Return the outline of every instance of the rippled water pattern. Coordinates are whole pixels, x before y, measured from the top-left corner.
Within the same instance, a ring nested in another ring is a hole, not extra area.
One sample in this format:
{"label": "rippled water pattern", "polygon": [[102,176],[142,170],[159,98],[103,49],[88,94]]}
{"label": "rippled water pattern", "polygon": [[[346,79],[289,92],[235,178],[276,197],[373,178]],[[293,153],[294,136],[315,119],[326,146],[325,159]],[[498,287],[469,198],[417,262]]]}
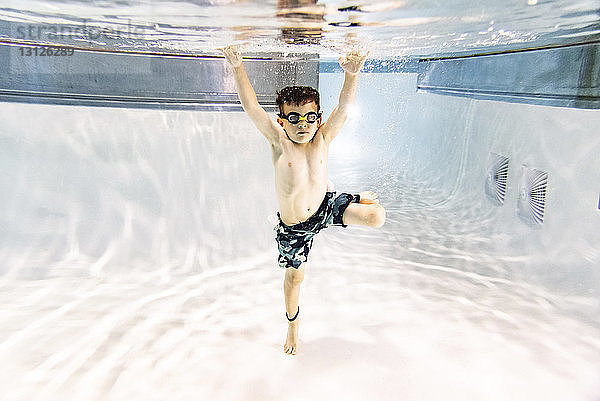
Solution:
{"label": "rippled water pattern", "polygon": [[[47,42],[75,44],[95,48],[150,50],[218,54],[216,48],[232,42],[244,44],[246,51],[312,53],[325,57],[334,56],[348,46],[368,47],[374,57],[385,58],[447,54],[455,52],[475,52],[509,47],[519,48],[596,39],[600,32],[598,3],[590,0],[568,1],[514,0],[501,2],[485,1],[351,1],[282,0],[278,1],[106,1],[58,1],[50,2],[23,0],[0,4],[0,19],[22,26],[32,23],[58,24],[72,29],[63,30],[50,26],[42,31]],[[37,32],[20,34],[16,29],[1,36],[37,41]]]}

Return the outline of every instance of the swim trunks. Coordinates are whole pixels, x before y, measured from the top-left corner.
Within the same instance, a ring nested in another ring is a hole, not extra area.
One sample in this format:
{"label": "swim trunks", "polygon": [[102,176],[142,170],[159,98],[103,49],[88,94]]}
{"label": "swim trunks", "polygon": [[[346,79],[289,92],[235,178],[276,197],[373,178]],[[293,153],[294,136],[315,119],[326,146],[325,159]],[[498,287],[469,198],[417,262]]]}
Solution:
{"label": "swim trunks", "polygon": [[336,197],[336,191],[326,192],[325,196],[318,210],[310,217],[306,221],[290,226],[283,223],[278,211],[279,224],[275,228],[279,252],[278,263],[281,268],[286,268],[291,267],[298,269],[302,263],[307,261],[308,254],[312,245],[314,236],[323,229],[331,225],[347,227],[342,221],[342,216],[349,204],[356,200],[360,199],[359,195],[354,195],[347,193],[342,193]]}

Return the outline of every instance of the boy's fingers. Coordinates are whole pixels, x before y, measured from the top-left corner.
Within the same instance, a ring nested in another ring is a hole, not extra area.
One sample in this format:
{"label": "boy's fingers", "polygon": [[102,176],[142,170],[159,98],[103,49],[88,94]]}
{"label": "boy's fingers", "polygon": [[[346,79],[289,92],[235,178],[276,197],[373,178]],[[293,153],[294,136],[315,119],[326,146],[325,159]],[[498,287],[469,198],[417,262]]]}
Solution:
{"label": "boy's fingers", "polygon": [[223,50],[238,50],[238,45],[226,45],[228,46],[219,47],[216,49]]}

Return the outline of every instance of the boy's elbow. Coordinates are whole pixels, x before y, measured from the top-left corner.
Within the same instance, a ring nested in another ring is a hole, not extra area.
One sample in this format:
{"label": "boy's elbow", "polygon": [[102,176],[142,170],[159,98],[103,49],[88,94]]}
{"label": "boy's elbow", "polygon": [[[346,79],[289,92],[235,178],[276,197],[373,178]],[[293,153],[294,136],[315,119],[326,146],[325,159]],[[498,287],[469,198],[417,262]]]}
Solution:
{"label": "boy's elbow", "polygon": [[262,110],[258,102],[256,101],[252,101],[245,99],[245,100],[241,102],[243,108],[246,113],[252,116],[257,114]]}
{"label": "boy's elbow", "polygon": [[336,116],[337,114],[338,118],[345,120],[347,117],[349,113],[351,106],[352,105],[343,104],[339,104],[336,111]]}
{"label": "boy's elbow", "polygon": [[350,113],[353,108],[354,104],[354,100],[345,100],[347,101],[339,102],[338,107],[338,112],[346,116]]}

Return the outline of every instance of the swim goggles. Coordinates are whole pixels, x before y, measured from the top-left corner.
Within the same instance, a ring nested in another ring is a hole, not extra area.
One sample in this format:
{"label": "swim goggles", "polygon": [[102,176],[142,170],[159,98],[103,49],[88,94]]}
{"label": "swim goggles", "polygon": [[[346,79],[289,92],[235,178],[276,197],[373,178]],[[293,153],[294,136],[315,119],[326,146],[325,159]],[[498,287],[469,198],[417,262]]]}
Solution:
{"label": "swim goggles", "polygon": [[321,112],[317,113],[313,112],[310,112],[302,116],[298,113],[294,112],[291,112],[286,115],[282,113],[277,114],[280,118],[288,120],[291,124],[296,124],[298,123],[303,119],[309,123],[313,123],[321,116]]}

